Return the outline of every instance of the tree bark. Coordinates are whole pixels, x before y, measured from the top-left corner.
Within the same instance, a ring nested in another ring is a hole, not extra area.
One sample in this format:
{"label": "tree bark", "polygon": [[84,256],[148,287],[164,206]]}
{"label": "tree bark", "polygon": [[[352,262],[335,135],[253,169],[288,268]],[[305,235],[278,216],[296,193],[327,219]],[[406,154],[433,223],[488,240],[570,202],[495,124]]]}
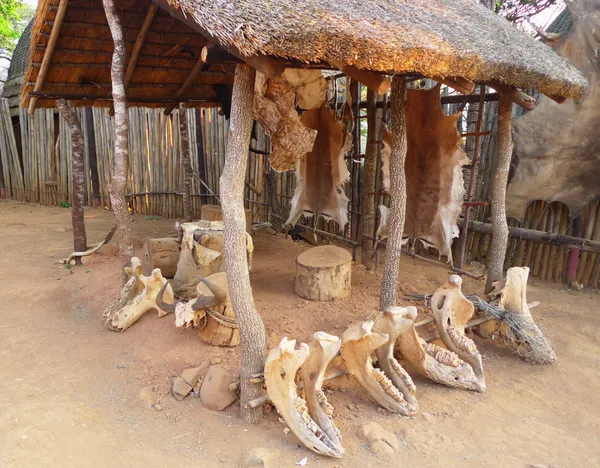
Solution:
{"label": "tree bark", "polygon": [[[87,251],[87,241],[84,217],[85,195],[84,152],[84,139],[80,121],[74,106],[63,99],[57,101],[58,109],[68,125],[71,136],[72,152],[72,177],[73,197],[71,204],[74,250],[74,252]],[[76,262],[81,263],[81,259],[79,257]]]}
{"label": "tree bark", "polygon": [[381,119],[378,118],[377,112],[377,94],[369,88],[367,91],[367,122],[368,126],[367,139],[363,172],[364,179],[361,194],[361,208],[363,224],[363,232],[361,254],[361,262],[368,270],[372,270],[374,266],[374,245],[373,238],[375,231],[375,205],[374,198],[377,163],[377,155],[379,145],[377,141],[380,131]]}
{"label": "tree bark", "polygon": [[187,223],[192,221],[192,211],[191,196],[192,178],[193,176],[189,148],[188,126],[185,106],[181,102],[178,109],[179,115],[179,126],[181,142],[181,152],[184,178],[183,197],[183,205],[184,219]]}
{"label": "tree bark", "polygon": [[502,92],[500,98],[498,114],[498,160],[492,186],[491,214],[493,231],[490,249],[489,265],[485,291],[487,294],[492,288],[492,282],[503,279],[503,269],[509,233],[506,216],[505,198],[512,151],[511,121],[512,115],[512,101]]}
{"label": "tree bark", "polygon": [[262,418],[263,413],[261,408],[246,408],[247,402],[260,396],[263,385],[249,382],[251,375],[263,372],[266,343],[264,324],[255,308],[249,276],[246,249],[246,226],[243,199],[252,121],[252,109],[254,92],[255,70],[245,64],[237,64],[235,73],[230,124],[228,135],[224,169],[220,181],[220,188],[224,227],[224,253],[231,303],[235,311],[240,333],[242,360],[241,365],[241,416],[244,421],[257,424]]}
{"label": "tree bark", "polygon": [[392,78],[391,104],[392,112],[392,152],[390,158],[390,208],[388,224],[389,228],[383,276],[381,285],[380,310],[384,311],[396,304],[396,288],[398,279],[406,205],[406,189],[405,164],[407,149],[406,122],[406,80],[404,76],[397,75]]}
{"label": "tree bark", "polygon": [[277,232],[281,232],[283,227],[283,222],[281,219],[282,217],[281,206],[278,199],[277,192],[277,172],[271,167],[267,175],[267,192],[268,200],[271,212],[276,216],[272,216],[271,222],[273,229]]}
{"label": "tree bark", "polygon": [[126,62],[126,45],[122,27],[115,6],[114,0],[103,0],[104,8],[114,44],[114,48],[111,69],[112,91],[115,121],[115,139],[113,175],[109,190],[112,207],[115,215],[119,240],[119,254],[122,268],[121,275],[124,284],[127,278],[124,268],[130,265],[130,260],[134,253],[130,232],[131,226],[131,221],[126,200],[126,189],[129,166],[128,141],[128,113],[124,83],[124,73]]}

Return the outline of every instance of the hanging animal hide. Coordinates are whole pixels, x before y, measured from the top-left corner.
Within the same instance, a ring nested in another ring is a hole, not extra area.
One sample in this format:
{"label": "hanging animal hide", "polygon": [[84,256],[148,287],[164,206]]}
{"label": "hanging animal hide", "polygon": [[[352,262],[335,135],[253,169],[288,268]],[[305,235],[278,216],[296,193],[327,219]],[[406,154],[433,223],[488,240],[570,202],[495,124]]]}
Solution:
{"label": "hanging animal hide", "polygon": [[347,132],[347,128],[335,119],[327,106],[323,106],[319,109],[311,110],[304,113],[301,119],[303,125],[310,129],[318,130],[317,136],[313,149],[299,160],[296,171],[296,187],[291,203],[291,210],[286,224],[294,225],[302,214],[313,216],[317,219],[321,216],[334,219],[342,227],[348,223],[347,206],[349,200],[340,186],[349,179],[349,173],[344,158],[345,153],[351,148],[351,139]]}
{"label": "hanging animal hide", "polygon": [[313,129],[306,128],[302,123],[296,109],[296,105],[303,109],[315,109],[324,104],[326,98],[327,84],[321,72],[317,70],[286,70],[280,78],[266,80],[263,74],[258,73],[255,85],[254,117],[263,127],[265,131],[271,138],[273,150],[269,158],[272,167],[277,171],[284,171],[293,169],[300,158],[313,149],[317,132]]}
{"label": "hanging animal hide", "polygon": [[[407,194],[404,238],[419,239],[427,245],[434,247],[452,263],[450,246],[454,237],[458,237],[459,231],[457,223],[461,211],[464,193],[462,166],[470,162],[461,147],[461,138],[457,128],[458,113],[451,116],[444,115],[440,102],[440,84],[428,90],[408,90],[406,111],[407,141],[407,153],[405,166]],[[384,190],[389,190],[389,159],[391,155],[392,134],[384,128],[383,133],[382,161]],[[381,222],[377,231],[385,235],[386,227]],[[387,216],[382,216],[381,220],[385,222]]]}
{"label": "hanging animal hide", "polygon": [[600,196],[600,87],[600,0],[580,0],[568,4],[574,18],[574,22],[569,32],[558,38],[553,38],[556,52],[578,68],[589,81],[589,90],[581,100],[570,100],[560,105],[544,95],[539,98],[536,108],[515,121],[513,128],[514,149],[510,176],[506,194],[507,215],[522,220],[530,200],[558,201],[566,204],[572,216]]}

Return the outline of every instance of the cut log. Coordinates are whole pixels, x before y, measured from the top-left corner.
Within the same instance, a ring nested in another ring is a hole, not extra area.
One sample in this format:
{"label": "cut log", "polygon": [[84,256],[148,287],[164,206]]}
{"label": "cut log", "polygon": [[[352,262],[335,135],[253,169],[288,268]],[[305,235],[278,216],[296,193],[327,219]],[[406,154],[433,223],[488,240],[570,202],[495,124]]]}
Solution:
{"label": "cut log", "polygon": [[149,275],[155,267],[160,269],[164,278],[173,278],[177,270],[177,264],[179,260],[180,252],[180,248],[177,239],[173,238],[156,238],[146,240],[143,247],[143,257],[142,262],[144,274]]}
{"label": "cut log", "polygon": [[[209,221],[219,221],[223,220],[222,211],[221,206],[217,205],[203,205],[201,211],[201,219]],[[245,209],[246,231],[250,234],[252,234],[252,209]]]}
{"label": "cut log", "polygon": [[346,297],[350,294],[351,286],[351,265],[352,257],[348,251],[336,246],[320,246],[308,250],[299,255],[296,260],[296,269],[295,292],[299,296],[309,300],[320,301],[326,301],[338,298]]}

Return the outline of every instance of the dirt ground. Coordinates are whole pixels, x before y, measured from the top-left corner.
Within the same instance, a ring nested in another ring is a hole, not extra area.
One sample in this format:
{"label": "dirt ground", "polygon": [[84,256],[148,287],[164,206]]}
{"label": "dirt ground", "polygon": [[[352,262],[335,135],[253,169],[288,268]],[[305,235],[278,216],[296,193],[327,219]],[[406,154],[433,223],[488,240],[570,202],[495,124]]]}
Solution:
{"label": "dirt ground", "polygon": [[[0,467],[165,466],[238,467],[248,449],[261,446],[277,453],[278,467],[292,467],[306,456],[309,467],[436,466],[600,466],[600,341],[600,303],[597,293],[568,291],[556,284],[530,285],[528,299],[542,301],[533,314],[555,346],[560,362],[550,367],[529,365],[489,342],[475,339],[483,356],[488,389],[485,395],[449,389],[414,375],[421,412],[411,419],[381,411],[348,377],[338,378],[328,396],[336,411],[335,420],[343,435],[346,454],[342,460],[323,459],[302,447],[272,411],[257,428],[240,422],[237,404],[222,412],[212,412],[191,396],[179,403],[170,394],[172,379],[183,370],[219,356],[233,370],[239,365],[239,351],[203,345],[194,329],[176,329],[172,315],[161,319],[152,311],[124,333],[111,332],[102,326],[102,312],[119,292],[119,263],[112,247],[91,258],[86,265],[69,269],[55,263],[72,251],[70,210],[0,201]],[[351,321],[366,319],[377,310],[380,276],[354,266],[351,297],[330,303],[313,303],[293,295],[295,256],[309,246],[267,234],[255,235],[255,256],[251,278],[257,307],[266,324],[269,346],[275,346],[283,335],[306,341],[318,329],[339,335]],[[433,292],[448,277],[445,269],[402,258],[400,292]],[[372,420],[400,438],[402,450],[394,455],[374,454],[357,436],[358,427]],[[136,217],[133,230],[136,239],[173,233],[174,220]],[[89,243],[102,240],[114,222],[111,212],[91,210],[85,212]],[[161,412],[132,404],[141,388],[151,386],[159,395]],[[466,279],[463,291],[481,293],[481,282]]]}

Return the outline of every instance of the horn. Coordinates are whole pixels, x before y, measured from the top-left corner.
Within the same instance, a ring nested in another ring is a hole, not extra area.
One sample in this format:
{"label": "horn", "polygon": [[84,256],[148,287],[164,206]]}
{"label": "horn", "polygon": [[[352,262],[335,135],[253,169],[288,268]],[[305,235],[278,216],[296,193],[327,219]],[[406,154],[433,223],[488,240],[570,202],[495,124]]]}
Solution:
{"label": "horn", "polygon": [[155,301],[157,306],[162,310],[168,313],[175,313],[176,303],[172,304],[165,303],[163,300],[163,295],[165,290],[168,285],[168,282],[165,282],[163,286],[161,288],[158,293]]}
{"label": "horn", "polygon": [[226,300],[227,296],[226,292],[221,288],[215,284],[204,278],[197,276],[196,277],[198,280],[207,286],[207,287],[213,295],[213,297],[207,296],[199,296],[195,302],[192,306],[192,310],[196,311],[210,307],[213,307],[223,303]]}

